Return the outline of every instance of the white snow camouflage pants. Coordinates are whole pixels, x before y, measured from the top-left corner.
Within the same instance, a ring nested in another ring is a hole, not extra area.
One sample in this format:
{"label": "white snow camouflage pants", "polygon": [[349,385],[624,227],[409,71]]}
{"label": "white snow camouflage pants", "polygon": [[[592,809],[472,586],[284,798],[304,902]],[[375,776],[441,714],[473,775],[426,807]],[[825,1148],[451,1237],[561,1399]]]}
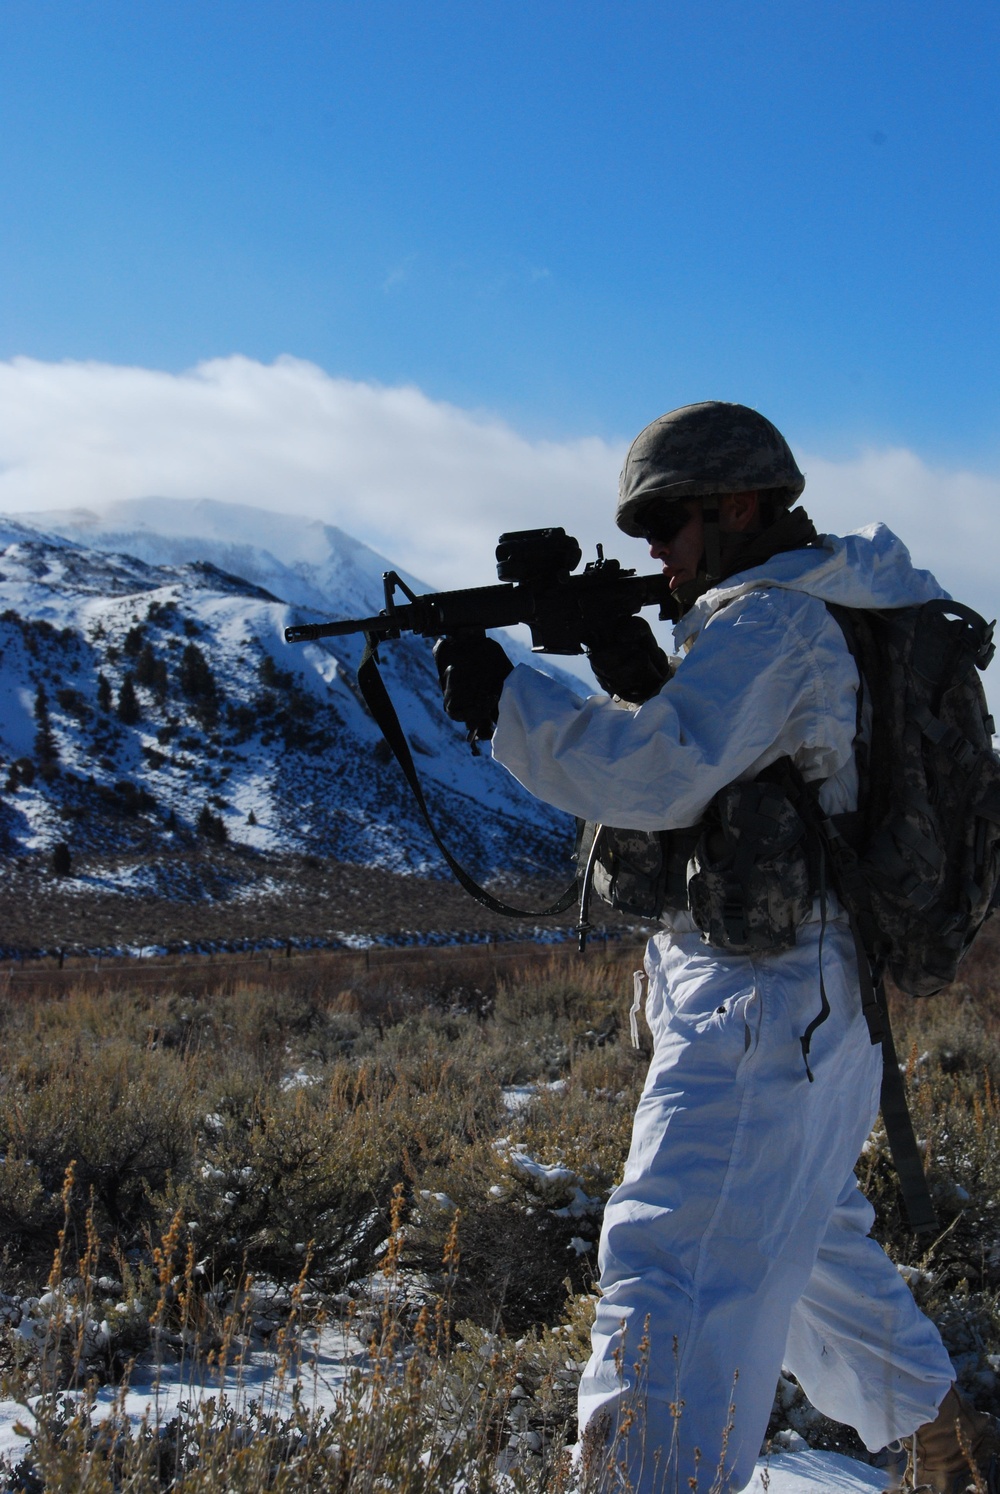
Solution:
{"label": "white snow camouflage pants", "polygon": [[898,1271],[868,1234],[874,1213],[855,1185],[853,1166],[877,1114],[882,1050],[871,1045],[860,1007],[853,940],[840,918],[826,926],[822,962],[831,1014],[812,1037],[809,1081],[799,1039],[819,1009],[819,923],[804,925],[794,950],[761,958],[725,955],[702,944],[697,934],[659,935],[650,941],[645,962],[650,984],[645,1011],[655,1049],[635,1120],[624,1180],[606,1209],[600,1255],[602,1293],[579,1397],[580,1424],[598,1444],[619,1428],[617,1455],[638,1494],[686,1486],[700,1456],[699,1488],[709,1489],[725,1448],[724,1489],[741,1490],[753,1474],[782,1365],[796,1375],[812,1403],[826,1415],[854,1427],[872,1451],[932,1419],[954,1376],[936,1328],[920,1313]]}

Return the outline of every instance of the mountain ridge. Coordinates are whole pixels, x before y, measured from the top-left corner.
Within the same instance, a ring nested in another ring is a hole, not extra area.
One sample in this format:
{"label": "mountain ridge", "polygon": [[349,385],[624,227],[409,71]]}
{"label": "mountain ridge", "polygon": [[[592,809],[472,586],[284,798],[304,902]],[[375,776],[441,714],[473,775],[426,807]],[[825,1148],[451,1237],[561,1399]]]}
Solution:
{"label": "mountain ridge", "polygon": [[[194,903],[233,900],[239,883],[262,885],[280,862],[286,884],[303,858],[369,867],[394,875],[442,878],[446,873],[410,793],[357,692],[354,676],[364,640],[354,636],[288,649],[282,629],[302,615],[368,615],[381,607],[381,572],[391,564],[343,532],[326,526],[215,503],[196,505],[195,526],[211,532],[183,535],[183,499],[164,506],[164,536],[153,531],[149,500],[128,506],[132,529],[87,514],[0,515],[0,774],[7,773],[0,797],[0,878],[11,884],[29,859],[42,866],[61,843],[71,859],[59,889],[84,899],[96,886],[117,896]],[[404,636],[382,650],[382,671],[415,754],[429,803],[448,846],[479,878],[569,879],[570,819],[529,796],[487,756],[471,758],[462,730],[444,716],[428,641]]]}

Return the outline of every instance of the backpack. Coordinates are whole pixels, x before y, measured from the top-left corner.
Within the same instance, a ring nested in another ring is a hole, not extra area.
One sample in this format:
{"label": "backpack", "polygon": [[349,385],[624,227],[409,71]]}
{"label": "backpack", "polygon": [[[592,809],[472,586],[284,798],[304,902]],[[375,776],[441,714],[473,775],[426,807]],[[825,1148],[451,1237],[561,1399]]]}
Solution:
{"label": "backpack", "polygon": [[[829,608],[843,631],[862,681],[856,751],[860,784],[858,815],[834,816],[822,823],[841,896],[856,919],[877,975],[888,972],[899,989],[913,996],[933,995],[955,979],[959,965],[1000,898],[1000,760],[993,746],[993,725],[978,672],[986,668],[994,655],[993,627],[967,606],[942,599],[892,611]],[[860,728],[866,701],[871,705],[871,741]]]}

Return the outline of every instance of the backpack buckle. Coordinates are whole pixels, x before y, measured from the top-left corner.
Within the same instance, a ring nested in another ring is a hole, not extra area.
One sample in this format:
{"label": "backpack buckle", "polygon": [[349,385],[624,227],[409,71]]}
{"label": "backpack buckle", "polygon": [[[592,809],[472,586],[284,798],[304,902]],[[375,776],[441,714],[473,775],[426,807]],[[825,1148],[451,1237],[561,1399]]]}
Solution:
{"label": "backpack buckle", "polygon": [[986,625],[979,641],[977,650],[974,656],[974,661],[977,667],[981,671],[985,670],[991,662],[996,652],[996,645],[993,641],[994,630],[996,626],[996,618],[990,624]]}
{"label": "backpack buckle", "polygon": [[951,755],[961,770],[967,773],[971,771],[979,755],[978,749],[966,738],[961,737],[951,746]]}

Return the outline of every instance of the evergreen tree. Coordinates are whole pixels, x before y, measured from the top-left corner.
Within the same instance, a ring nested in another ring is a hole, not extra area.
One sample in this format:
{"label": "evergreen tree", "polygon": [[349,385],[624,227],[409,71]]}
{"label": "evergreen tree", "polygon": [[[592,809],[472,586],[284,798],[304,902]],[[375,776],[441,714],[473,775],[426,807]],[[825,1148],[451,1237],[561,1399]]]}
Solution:
{"label": "evergreen tree", "polygon": [[72,860],[69,846],[64,842],[58,842],[53,848],[51,860],[51,868],[54,875],[60,877],[69,875],[71,868]]}
{"label": "evergreen tree", "polygon": [[133,674],[129,672],[125,674],[119,694],[117,713],[120,720],[126,725],[136,724],[140,718],[140,708],[134,685]]}
{"label": "evergreen tree", "polygon": [[198,833],[219,844],[224,843],[228,837],[227,829],[224,821],[221,816],[214,813],[206,802],[200,813],[196,825]]}
{"label": "evergreen tree", "polygon": [[103,673],[99,673],[97,680],[97,705],[103,711],[110,712],[112,704],[112,692],[110,683]]}
{"label": "evergreen tree", "polygon": [[157,658],[151,644],[146,641],[138,657],[135,670],[135,678],[137,683],[156,692],[160,696],[165,695],[167,686],[167,672],[165,662]]}
{"label": "evergreen tree", "polygon": [[217,685],[209,664],[199,646],[193,642],[186,645],[183,651],[179,672],[180,689],[192,702],[195,713],[205,728],[211,727],[217,719],[219,703]]}
{"label": "evergreen tree", "polygon": [[44,684],[38,683],[34,705],[34,714],[37,725],[34,750],[36,759],[41,767],[52,765],[58,760],[58,752],[49,716],[47,696]]}
{"label": "evergreen tree", "polygon": [[146,687],[152,686],[156,672],[156,657],[150,642],[145,642],[138,656],[135,668],[135,678],[137,683]]}
{"label": "evergreen tree", "polygon": [[202,651],[197,644],[190,642],[184,647],[179,672],[179,681],[182,692],[189,698],[196,700],[215,699],[217,693],[215,680],[210,667]]}

